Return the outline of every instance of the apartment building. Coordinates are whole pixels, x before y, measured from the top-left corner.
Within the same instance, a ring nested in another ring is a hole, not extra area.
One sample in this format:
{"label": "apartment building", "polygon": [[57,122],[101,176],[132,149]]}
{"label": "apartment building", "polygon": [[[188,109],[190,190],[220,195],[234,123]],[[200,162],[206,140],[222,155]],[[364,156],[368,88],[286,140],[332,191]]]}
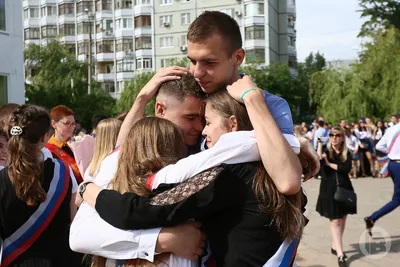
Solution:
{"label": "apartment building", "polygon": [[74,52],[79,60],[87,60],[90,41],[92,45],[92,57],[95,67],[94,77],[105,91],[118,98],[123,89],[125,81],[129,81],[135,75],[143,72],[156,71],[169,65],[170,59],[185,57],[187,50],[186,32],[189,25],[199,14],[206,10],[216,10],[224,12],[236,19],[241,28],[248,61],[259,59],[266,64],[279,61],[286,63],[295,71],[296,66],[295,31],[295,20],[296,16],[294,0],[176,0],[23,0],[24,28],[25,43],[44,43],[50,38],[58,38],[70,47],[71,52]]}
{"label": "apartment building", "polygon": [[21,104],[25,102],[24,79],[23,52],[23,35],[21,6],[22,7],[21,1],[0,0],[0,79],[0,106],[7,103],[16,103]]}

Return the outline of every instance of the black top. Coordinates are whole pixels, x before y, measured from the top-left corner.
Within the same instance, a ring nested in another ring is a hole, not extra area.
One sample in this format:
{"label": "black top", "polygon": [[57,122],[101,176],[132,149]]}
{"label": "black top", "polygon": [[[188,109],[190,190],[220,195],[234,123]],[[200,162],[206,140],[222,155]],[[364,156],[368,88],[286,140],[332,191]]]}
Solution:
{"label": "black top", "polygon": [[[70,209],[72,183],[70,177],[64,177],[70,180],[70,182],[67,194],[59,209],[50,223],[47,228],[31,247],[12,262],[10,266],[17,267],[23,266],[32,267],[49,267],[78,266],[74,261],[76,258],[75,253],[70,250],[69,245]],[[40,205],[32,206],[27,206],[25,202],[21,200],[16,196],[14,187],[11,182],[8,175],[8,168],[4,168],[0,173],[0,236],[3,240],[11,235],[24,224]],[[44,163],[44,176],[42,184],[42,188],[47,192],[49,190],[50,184],[53,178],[55,164],[52,159],[47,159]]]}
{"label": "black top", "polygon": [[96,209],[104,220],[116,227],[126,229],[143,229],[175,225],[192,218],[200,221],[209,240],[212,253],[216,261],[217,266],[262,266],[275,254],[283,241],[277,229],[271,224],[272,218],[269,214],[262,213],[259,208],[259,204],[253,190],[253,180],[260,162],[212,168],[176,186],[169,190],[165,191],[171,185],[163,185],[149,197],[140,197],[132,193],[121,194],[112,190],[102,190],[97,198]]}

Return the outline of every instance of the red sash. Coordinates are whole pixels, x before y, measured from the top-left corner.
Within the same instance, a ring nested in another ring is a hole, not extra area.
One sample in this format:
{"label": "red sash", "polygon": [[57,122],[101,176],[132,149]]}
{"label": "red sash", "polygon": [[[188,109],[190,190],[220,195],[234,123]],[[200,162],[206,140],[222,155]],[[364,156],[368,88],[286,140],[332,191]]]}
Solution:
{"label": "red sash", "polygon": [[57,146],[53,144],[47,143],[45,147],[50,150],[52,154],[53,154],[59,159],[70,166],[72,168],[73,172],[78,184],[82,183],[83,181],[83,179],[78,167],[74,158],[72,157],[67,153],[63,150]]}

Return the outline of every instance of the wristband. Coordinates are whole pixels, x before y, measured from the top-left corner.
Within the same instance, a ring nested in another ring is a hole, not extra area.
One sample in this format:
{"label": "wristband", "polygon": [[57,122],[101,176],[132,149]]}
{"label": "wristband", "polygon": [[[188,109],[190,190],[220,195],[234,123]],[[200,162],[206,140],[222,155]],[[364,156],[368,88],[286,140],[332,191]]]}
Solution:
{"label": "wristband", "polygon": [[246,94],[250,92],[250,91],[257,90],[256,88],[249,88],[251,89],[247,89],[245,92],[244,91],[240,97],[240,99],[244,100],[243,99],[243,98]]}

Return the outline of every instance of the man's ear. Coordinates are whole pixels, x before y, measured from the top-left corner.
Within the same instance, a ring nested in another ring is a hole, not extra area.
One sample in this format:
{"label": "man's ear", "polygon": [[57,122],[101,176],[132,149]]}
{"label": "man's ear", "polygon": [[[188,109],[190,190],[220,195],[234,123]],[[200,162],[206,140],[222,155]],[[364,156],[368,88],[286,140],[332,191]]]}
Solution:
{"label": "man's ear", "polygon": [[238,131],[238,125],[236,117],[233,115],[231,116],[230,116],[229,120],[229,124],[232,132],[234,132]]}
{"label": "man's ear", "polygon": [[242,48],[238,49],[234,54],[234,64],[236,68],[240,66],[244,60],[245,58],[245,54],[246,54],[244,49]]}
{"label": "man's ear", "polygon": [[166,108],[166,106],[164,102],[158,102],[158,100],[155,104],[155,114],[157,117],[161,117],[161,118],[165,116]]}
{"label": "man's ear", "polygon": [[55,120],[51,120],[51,125],[53,129],[55,129],[56,123],[56,121]]}

